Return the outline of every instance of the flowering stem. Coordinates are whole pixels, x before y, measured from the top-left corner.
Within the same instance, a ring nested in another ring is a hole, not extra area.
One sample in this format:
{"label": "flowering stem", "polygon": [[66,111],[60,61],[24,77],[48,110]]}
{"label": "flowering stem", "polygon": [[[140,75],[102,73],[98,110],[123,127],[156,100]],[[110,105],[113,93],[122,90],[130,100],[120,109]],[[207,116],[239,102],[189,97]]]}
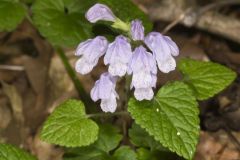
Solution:
{"label": "flowering stem", "polygon": [[126,75],[125,78],[125,104],[123,109],[126,110],[127,110],[129,98],[130,98],[130,90],[129,86],[131,85],[131,77]]}
{"label": "flowering stem", "polygon": [[115,22],[113,23],[112,27],[118,29],[123,30],[121,31],[129,32],[130,30],[130,25],[117,18]]}
{"label": "flowering stem", "polygon": [[72,81],[73,82],[76,89],[81,99],[86,106],[88,106],[90,103],[92,106],[92,101],[84,89],[76,74],[74,70],[70,64],[62,48],[58,47],[56,47],[56,50],[59,56],[63,63],[66,70]]}
{"label": "flowering stem", "polygon": [[105,117],[117,116],[122,115],[128,115],[130,114],[126,111],[121,111],[121,112],[107,113],[99,113],[91,114],[87,114],[87,118],[103,117]]}

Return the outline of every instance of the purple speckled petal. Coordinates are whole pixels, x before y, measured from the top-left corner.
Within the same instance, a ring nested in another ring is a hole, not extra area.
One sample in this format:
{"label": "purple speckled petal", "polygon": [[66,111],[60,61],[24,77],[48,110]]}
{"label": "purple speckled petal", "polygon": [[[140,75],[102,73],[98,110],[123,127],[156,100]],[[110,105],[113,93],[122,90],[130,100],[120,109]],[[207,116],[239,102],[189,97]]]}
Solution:
{"label": "purple speckled petal", "polygon": [[176,66],[176,62],[174,58],[171,56],[168,57],[168,58],[163,61],[164,60],[159,59],[159,60],[157,59],[158,66],[160,70],[164,73],[169,73],[171,71],[175,70]]}
{"label": "purple speckled petal", "polygon": [[164,36],[165,41],[168,43],[171,50],[171,54],[174,56],[178,56],[179,54],[179,49],[175,42],[169,37],[168,36]]}
{"label": "purple speckled petal", "polygon": [[150,48],[153,53],[155,59],[156,59],[158,65],[159,71],[160,69],[163,73],[167,73],[173,70],[175,70],[176,66],[176,64],[175,59],[171,56],[176,56],[179,54],[179,50],[176,44],[168,37],[161,34],[157,32],[151,32],[146,36],[144,41],[149,48]]}
{"label": "purple speckled petal", "polygon": [[94,59],[96,60],[92,62],[93,61],[89,61],[89,59],[84,56],[82,57],[78,60],[77,61],[75,65],[75,70],[79,73],[83,74],[83,75],[88,73],[92,71],[93,67],[96,66],[96,65],[98,61],[98,59]]}
{"label": "purple speckled petal", "polygon": [[133,86],[136,88],[145,88],[150,87],[152,86],[152,82],[153,80],[151,74],[152,73],[146,72],[142,71],[144,72],[138,72],[134,73],[133,71],[132,82]]}
{"label": "purple speckled petal", "polygon": [[108,44],[108,43],[105,37],[101,36],[98,36],[93,39],[90,39],[84,42],[80,43],[76,51],[75,55],[80,56],[81,56],[79,60],[76,63],[75,67],[77,72],[81,73],[82,74],[86,74],[90,72],[97,63],[99,59],[106,51]]}
{"label": "purple speckled petal", "polygon": [[157,79],[157,75],[153,74],[150,76],[152,76],[152,80],[151,87],[156,88]]}
{"label": "purple speckled petal", "polygon": [[98,79],[95,83],[95,85],[92,89],[90,93],[90,95],[93,101],[96,102],[98,99],[99,101],[99,81]]}
{"label": "purple speckled petal", "polygon": [[136,41],[139,40],[144,40],[144,28],[142,24],[142,21],[138,20],[133,20],[131,23],[131,33],[132,39]]}
{"label": "purple speckled petal", "polygon": [[125,75],[128,67],[128,64],[131,58],[132,54],[131,46],[129,42],[128,43],[127,38],[121,35],[117,37],[116,37],[115,41],[110,44],[109,45],[107,51],[105,55],[104,60],[105,65],[109,64],[109,70],[108,68],[109,73],[110,73],[115,76],[121,76]]}
{"label": "purple speckled petal", "polygon": [[134,95],[137,100],[141,101],[145,99],[146,100],[151,100],[153,98],[154,94],[154,93],[151,87],[149,88],[136,88],[134,92]]}
{"label": "purple speckled petal", "polygon": [[116,111],[117,105],[116,96],[112,93],[109,99],[102,99],[101,104],[100,103],[101,109],[105,112],[110,112],[112,113]]}
{"label": "purple speckled petal", "polygon": [[132,77],[131,88],[135,88],[134,94],[137,100],[141,100],[145,99],[148,100],[152,99],[154,94],[152,88],[156,86],[156,84],[157,76],[156,78],[157,70],[156,63],[152,54],[148,52],[147,51],[143,46],[140,46],[135,49],[131,60],[129,66],[128,73],[132,73],[133,75]]}
{"label": "purple speckled petal", "polygon": [[156,74],[157,72],[157,70],[156,63],[152,54],[146,51],[146,50],[143,46],[139,46],[134,50],[132,58],[129,64],[129,72],[138,72],[145,71],[151,73],[149,72]]}
{"label": "purple speckled petal", "polygon": [[87,20],[91,22],[92,23],[94,23],[100,20],[110,21],[114,22],[116,19],[116,17],[108,6],[105,6],[107,5],[97,3],[93,6],[87,11],[85,16]]}
{"label": "purple speckled petal", "polygon": [[93,101],[97,101],[97,100],[101,99],[101,107],[104,112],[114,112],[116,109],[117,105],[116,98],[118,98],[118,95],[115,90],[116,81],[116,77],[111,76],[109,73],[103,73],[100,77],[100,79],[96,81],[95,85],[92,89],[90,95],[91,93],[91,99],[92,97]]}

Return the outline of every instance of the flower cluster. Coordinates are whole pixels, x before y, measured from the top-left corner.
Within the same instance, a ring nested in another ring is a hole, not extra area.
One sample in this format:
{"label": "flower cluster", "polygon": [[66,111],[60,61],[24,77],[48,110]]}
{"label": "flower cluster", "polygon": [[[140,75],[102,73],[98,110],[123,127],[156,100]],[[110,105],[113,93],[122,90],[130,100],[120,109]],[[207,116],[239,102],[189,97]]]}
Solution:
{"label": "flower cluster", "polygon": [[[127,24],[118,19],[106,5],[100,4],[95,4],[86,12],[86,18],[92,23],[102,20],[113,22],[113,27],[127,31],[130,36],[126,37],[122,35],[117,36],[112,43],[108,43],[107,39],[102,36],[98,36],[93,39],[88,40],[79,44],[75,54],[81,58],[76,63],[76,71],[82,74],[88,74],[96,66],[100,57],[104,55],[104,64],[109,65],[108,72],[102,74],[99,80],[96,81],[95,85],[91,91],[91,97],[94,101],[101,100],[101,107],[104,112],[114,112],[117,107],[117,101],[118,95],[115,90],[117,78],[126,75],[124,74],[132,75],[131,89],[134,88],[134,95],[137,100],[151,100],[154,95],[153,89],[156,85],[157,77],[157,66],[162,73],[167,73],[175,69],[176,65],[176,61],[173,57],[179,55],[179,49],[172,39],[157,32],[152,32],[145,36],[144,33],[144,27],[140,20],[133,20],[131,24]],[[133,41],[143,42],[137,48],[132,49],[130,42]]]}

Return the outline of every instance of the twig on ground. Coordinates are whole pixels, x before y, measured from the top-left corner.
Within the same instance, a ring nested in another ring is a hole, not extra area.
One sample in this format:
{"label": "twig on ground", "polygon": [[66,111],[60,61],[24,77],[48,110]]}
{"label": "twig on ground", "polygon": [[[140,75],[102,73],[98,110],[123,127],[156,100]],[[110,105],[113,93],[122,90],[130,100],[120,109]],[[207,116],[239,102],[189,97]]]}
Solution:
{"label": "twig on ground", "polygon": [[24,66],[8,65],[0,65],[0,70],[5,70],[18,71],[24,71],[25,70]]}
{"label": "twig on ground", "polygon": [[240,153],[240,143],[237,138],[233,135],[228,127],[225,127],[224,130],[227,134],[229,137],[233,142],[236,146],[237,149]]}
{"label": "twig on ground", "polygon": [[216,2],[203,7],[194,6],[190,6],[186,0],[163,0],[161,4],[152,6],[148,8],[148,12],[151,19],[154,20],[168,21],[173,22],[162,31],[165,33],[173,27],[179,23],[180,23],[188,27],[194,27],[216,34],[224,37],[234,41],[240,44],[240,20],[233,17],[226,16],[211,10],[220,7],[227,5],[240,4],[240,0],[225,0]]}

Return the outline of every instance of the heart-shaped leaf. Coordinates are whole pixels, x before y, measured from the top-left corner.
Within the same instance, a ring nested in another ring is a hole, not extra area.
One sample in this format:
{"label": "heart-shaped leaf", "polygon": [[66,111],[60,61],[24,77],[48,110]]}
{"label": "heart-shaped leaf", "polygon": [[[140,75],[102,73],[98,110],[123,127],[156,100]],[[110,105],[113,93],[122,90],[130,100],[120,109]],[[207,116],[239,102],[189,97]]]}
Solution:
{"label": "heart-shaped leaf", "polygon": [[135,99],[130,99],[128,109],[135,121],[151,135],[165,147],[169,148],[170,150],[187,159],[191,159],[194,154],[198,140],[199,134],[199,120],[198,116],[199,112],[196,100],[192,93],[192,91],[187,85],[182,82],[175,82],[166,85],[161,88],[158,92],[154,100],[150,101],[138,101]]}
{"label": "heart-shaped leaf", "polygon": [[81,101],[73,100],[67,100],[56,108],[54,112],[50,115],[45,123],[41,132],[41,139],[47,142],[60,145],[63,146],[69,147],[86,146],[92,143],[97,140],[98,134],[98,127],[96,123],[90,119],[88,119],[86,113],[85,115],[85,110],[84,105]]}
{"label": "heart-shaped leaf", "polygon": [[233,81],[236,77],[236,73],[231,70],[228,68],[219,64],[211,62],[205,62],[189,59],[184,59],[180,61],[179,70],[183,73],[185,82],[192,88],[196,95],[197,99],[202,100],[208,99],[221,91],[233,82]]}

